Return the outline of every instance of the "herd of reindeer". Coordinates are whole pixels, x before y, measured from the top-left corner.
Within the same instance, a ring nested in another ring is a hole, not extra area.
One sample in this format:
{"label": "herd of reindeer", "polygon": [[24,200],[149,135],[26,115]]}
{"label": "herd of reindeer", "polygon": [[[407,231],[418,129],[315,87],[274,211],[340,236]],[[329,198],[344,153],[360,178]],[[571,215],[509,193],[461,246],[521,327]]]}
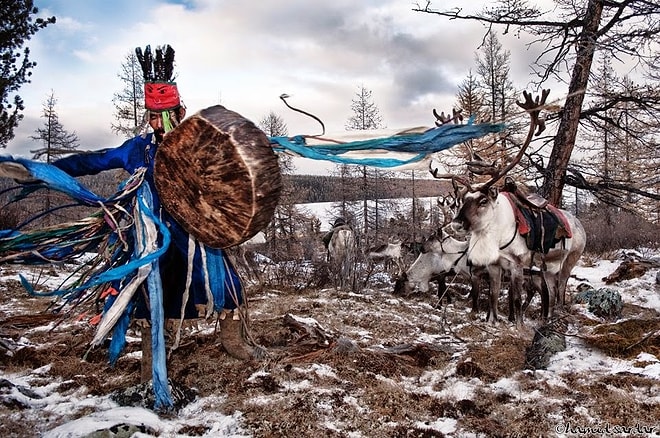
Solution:
{"label": "herd of reindeer", "polygon": [[[518,154],[508,165],[487,172],[491,177],[487,182],[472,186],[467,179],[454,175],[442,175],[435,169],[429,169],[435,178],[452,180],[455,194],[453,204],[442,203],[445,219],[444,224],[422,244],[417,258],[406,271],[402,259],[405,244],[399,241],[385,245],[367,254],[368,259],[394,261],[399,272],[393,289],[395,293],[428,292],[431,281],[438,280],[444,286],[444,279],[449,273],[463,276],[471,282],[472,311],[477,312],[482,280],[488,280],[489,306],[486,321],[498,322],[497,306],[503,279],[508,281],[509,320],[522,325],[524,311],[537,291],[541,298],[541,313],[544,320],[552,318],[558,306],[564,306],[568,278],[585,249],[586,233],[580,221],[568,211],[556,208],[539,196],[516,184],[507,174],[520,160],[533,137],[543,131],[545,124],[540,115],[549,91],[544,89],[540,100],[524,92],[525,101],[517,104],[529,114],[531,121],[527,136]],[[336,277],[338,287],[346,287],[351,276],[355,254],[355,239],[349,226],[342,224],[336,228],[328,245],[328,260]],[[504,178],[502,186],[494,185]],[[439,294],[445,289],[439,286]]]}

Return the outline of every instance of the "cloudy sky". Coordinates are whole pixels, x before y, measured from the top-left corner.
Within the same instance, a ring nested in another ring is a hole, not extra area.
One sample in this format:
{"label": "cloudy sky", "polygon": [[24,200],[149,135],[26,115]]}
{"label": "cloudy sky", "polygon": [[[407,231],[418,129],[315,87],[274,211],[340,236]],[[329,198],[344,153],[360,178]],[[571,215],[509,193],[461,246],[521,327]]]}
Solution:
{"label": "cloudy sky", "polygon": [[[33,71],[32,82],[23,86],[19,92],[26,104],[25,117],[5,153],[29,156],[29,150],[38,147],[29,137],[44,122],[40,118],[45,100],[52,90],[57,100],[56,109],[64,128],[79,135],[82,149],[89,150],[118,145],[124,140],[110,131],[114,110],[111,97],[124,86],[118,78],[122,61],[138,46],[170,44],[176,51],[175,69],[180,93],[190,113],[219,103],[257,123],[272,110],[286,122],[290,135],[320,133],[316,122],[286,108],[278,97],[284,92],[290,95],[289,104],[314,113],[323,120],[328,132],[341,132],[351,114],[350,105],[360,86],[369,89],[387,128],[402,128],[433,125],[432,109],[450,111],[459,85],[474,66],[474,58],[485,29],[477,23],[451,21],[438,16],[412,11],[417,2],[406,0],[270,0],[248,1],[210,0],[117,0],[111,1],[67,0],[35,0],[41,15],[56,16],[58,22],[38,32],[29,42],[32,60],[39,63]],[[528,65],[536,54],[513,36],[501,36],[500,41],[511,53],[511,72],[515,87],[526,88],[532,78]],[[443,1],[433,3],[438,8],[461,7],[479,9],[488,2]],[[304,160],[299,167],[313,166]]]}

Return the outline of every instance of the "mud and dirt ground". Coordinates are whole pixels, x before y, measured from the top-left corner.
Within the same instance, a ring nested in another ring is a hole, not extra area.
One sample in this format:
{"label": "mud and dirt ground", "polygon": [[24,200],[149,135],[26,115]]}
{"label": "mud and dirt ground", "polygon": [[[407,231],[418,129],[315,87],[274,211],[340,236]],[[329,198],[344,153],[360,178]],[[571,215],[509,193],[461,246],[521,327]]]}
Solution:
{"label": "mud and dirt ground", "polygon": [[[602,426],[655,426],[650,435],[633,433],[627,436],[660,436],[660,380],[636,371],[652,365],[639,357],[660,357],[660,312],[625,303],[622,318],[635,322],[624,328],[589,315],[581,305],[568,305],[562,317],[567,350],[551,358],[549,370],[530,370],[526,353],[540,323],[537,299],[527,311],[524,327],[518,328],[505,320],[495,324],[483,320],[486,313],[470,314],[468,298],[457,293],[452,304],[441,303],[433,295],[394,296],[388,284],[354,294],[333,289],[292,291],[253,287],[249,291],[250,336],[269,351],[264,360],[243,362],[228,356],[221,346],[214,321],[201,321],[197,327],[187,328],[179,348],[171,354],[168,363],[169,376],[177,385],[195,390],[198,397],[219,396],[217,404],[206,407],[226,415],[240,411],[245,434],[257,437],[487,437],[602,436],[587,428]],[[105,348],[87,351],[94,329],[86,323],[70,321],[55,326],[56,317],[44,311],[51,299],[29,297],[16,280],[2,281],[3,306],[0,310],[0,339],[22,345],[11,354],[0,354],[0,368],[3,374],[20,373],[51,365],[43,375],[43,385],[56,385],[62,395],[83,391],[91,395],[107,395],[140,382],[140,343],[138,335],[130,336],[126,354],[114,368],[109,367]],[[0,416],[4,436],[36,436],[74,417],[88,414],[85,409],[65,415],[49,413],[39,415],[15,397],[1,397]],[[184,436],[204,436],[210,427],[202,422],[183,427],[178,433]],[[561,365],[587,361],[589,357],[600,357],[600,368],[590,369]],[[506,318],[506,294],[500,302],[500,314]],[[7,394],[0,382],[0,394]],[[612,367],[611,363],[630,367]]]}

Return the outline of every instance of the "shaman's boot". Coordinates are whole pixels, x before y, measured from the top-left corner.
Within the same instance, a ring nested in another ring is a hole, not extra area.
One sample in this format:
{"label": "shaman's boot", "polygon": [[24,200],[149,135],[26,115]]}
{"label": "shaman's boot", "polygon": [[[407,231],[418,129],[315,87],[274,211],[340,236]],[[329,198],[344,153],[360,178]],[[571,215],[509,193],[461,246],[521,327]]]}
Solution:
{"label": "shaman's boot", "polygon": [[241,314],[238,309],[231,311],[224,308],[220,315],[220,329],[221,327],[220,337],[222,345],[227,352],[232,356],[238,359],[244,360],[257,359],[261,359],[266,355],[266,350],[260,346],[253,346],[245,339],[244,322],[241,318]]}

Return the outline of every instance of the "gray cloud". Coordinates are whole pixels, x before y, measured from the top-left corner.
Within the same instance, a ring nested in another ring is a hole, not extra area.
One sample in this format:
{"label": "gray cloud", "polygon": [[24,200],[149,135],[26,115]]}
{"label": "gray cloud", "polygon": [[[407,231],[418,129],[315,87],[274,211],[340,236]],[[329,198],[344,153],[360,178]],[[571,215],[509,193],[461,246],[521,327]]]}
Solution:
{"label": "gray cloud", "polygon": [[[474,54],[483,32],[483,27],[413,12],[411,3],[398,0],[343,0],[312,2],[305,0],[263,0],[252,3],[210,0],[140,2],[127,13],[118,7],[95,8],[92,1],[69,0],[52,3],[48,12],[57,15],[60,28],[47,29],[39,33],[30,41],[37,67],[32,82],[19,91],[26,101],[26,117],[39,118],[43,99],[51,89],[55,92],[62,121],[67,129],[77,131],[85,144],[104,146],[121,143],[110,132],[112,117],[112,94],[122,87],[116,75],[126,54],[138,46],[168,43],[175,47],[177,80],[185,102],[192,112],[218,102],[256,121],[272,110],[285,116],[291,134],[318,129],[314,122],[287,111],[277,96],[284,92],[291,94],[294,103],[322,116],[331,130],[341,130],[350,114],[350,103],[360,85],[369,88],[389,127],[432,123],[429,112],[434,106],[450,109],[460,82],[473,64]],[[531,54],[517,51],[526,60]],[[513,64],[520,60],[512,55]]]}

